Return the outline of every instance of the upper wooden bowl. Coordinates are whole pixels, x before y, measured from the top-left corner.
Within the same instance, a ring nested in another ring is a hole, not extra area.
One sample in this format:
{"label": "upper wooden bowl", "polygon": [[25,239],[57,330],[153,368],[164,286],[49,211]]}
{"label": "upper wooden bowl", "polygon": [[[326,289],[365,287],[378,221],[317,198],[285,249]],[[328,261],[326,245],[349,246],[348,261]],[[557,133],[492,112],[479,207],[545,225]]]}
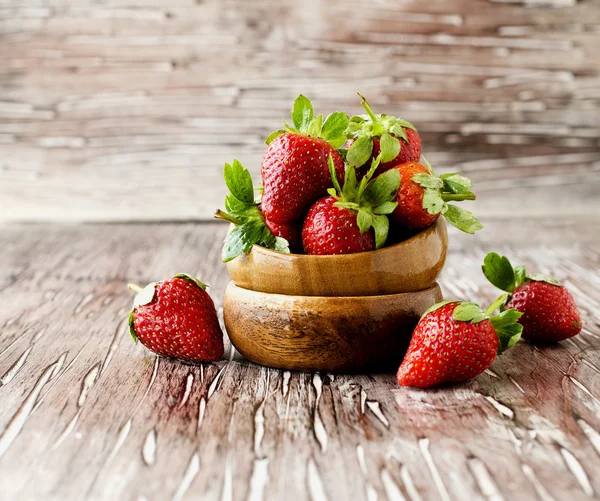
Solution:
{"label": "upper wooden bowl", "polygon": [[358,296],[392,294],[422,290],[431,287],[435,282],[445,263],[447,248],[447,232],[444,219],[440,217],[435,224],[414,236],[400,243],[374,251],[354,254],[321,256],[279,253],[256,245],[251,251],[227,263],[229,273],[234,283],[240,287],[260,292],[307,296]]}
{"label": "upper wooden bowl", "polygon": [[443,297],[437,284],[430,288],[416,292],[380,296],[340,297],[289,296],[278,294],[268,294],[239,288],[231,282],[225,291],[224,306],[224,319],[228,334],[236,349],[249,360],[271,367],[305,371],[354,372],[369,370],[377,372],[392,371],[397,369],[409,344],[413,330],[422,314]]}

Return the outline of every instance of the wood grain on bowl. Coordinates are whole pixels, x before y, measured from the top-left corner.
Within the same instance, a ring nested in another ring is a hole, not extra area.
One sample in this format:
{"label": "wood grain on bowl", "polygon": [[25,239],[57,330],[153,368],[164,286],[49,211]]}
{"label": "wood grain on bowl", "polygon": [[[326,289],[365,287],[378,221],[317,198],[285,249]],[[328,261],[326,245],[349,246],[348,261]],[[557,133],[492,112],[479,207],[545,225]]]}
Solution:
{"label": "wood grain on bowl", "polygon": [[371,252],[344,255],[316,256],[278,253],[255,245],[249,254],[240,256],[227,264],[229,273],[234,283],[240,287],[260,292],[307,296],[359,296],[393,294],[422,290],[433,286],[440,273],[445,262],[447,249],[447,231],[445,222],[441,217],[434,225],[403,242]]}
{"label": "wood grain on bowl", "polygon": [[252,361],[267,366],[286,369],[308,371],[323,370],[333,372],[354,372],[365,370],[379,372],[396,370],[406,350],[413,330],[422,314],[431,306],[443,298],[438,284],[423,291],[382,296],[336,297],[294,296],[263,293],[240,288],[231,281],[225,292],[224,305],[224,320],[230,339],[239,352]]}

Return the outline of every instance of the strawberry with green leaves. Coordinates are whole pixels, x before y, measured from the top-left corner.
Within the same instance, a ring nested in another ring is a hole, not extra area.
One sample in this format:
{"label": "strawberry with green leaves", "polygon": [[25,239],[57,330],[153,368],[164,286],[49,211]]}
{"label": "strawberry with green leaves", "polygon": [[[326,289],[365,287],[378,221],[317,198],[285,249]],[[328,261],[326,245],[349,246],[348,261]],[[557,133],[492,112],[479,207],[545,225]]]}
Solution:
{"label": "strawberry with green leaves", "polygon": [[269,221],[279,224],[290,224],[302,220],[311,205],[327,194],[327,189],[333,186],[328,167],[328,159],[332,156],[335,166],[336,178],[341,181],[344,176],[344,161],[336,149],[342,146],[346,139],[345,131],[349,120],[344,112],[331,113],[324,121],[322,115],[314,116],[313,106],[305,96],[301,95],[295,101],[292,112],[292,127],[284,121],[285,128],[275,131],[266,140],[267,147],[261,163],[261,173],[263,185],[262,212]]}
{"label": "strawberry with green leaves", "polygon": [[329,189],[329,196],[320,200],[312,206],[307,215],[303,226],[302,237],[304,249],[307,254],[325,255],[336,254],[347,254],[368,251],[382,247],[386,241],[389,229],[389,222],[387,217],[396,207],[394,200],[400,184],[400,177],[396,171],[388,171],[372,182],[368,183],[379,164],[380,156],[372,164],[370,169],[360,182],[357,181],[354,168],[347,167],[344,184],[342,189],[336,177],[335,167],[331,157],[329,163],[330,173],[334,187]]}
{"label": "strawberry with green leaves", "polygon": [[572,337],[580,333],[582,329],[582,323],[579,311],[570,292],[555,279],[550,276],[540,274],[528,275],[524,266],[513,267],[508,259],[495,253],[490,253],[486,256],[482,269],[484,274],[491,283],[507,293],[501,296],[498,300],[501,304],[501,308],[513,308],[520,311],[523,315],[520,321],[523,326],[523,338],[533,342],[558,342]]}
{"label": "strawberry with green leaves", "polygon": [[288,253],[301,247],[300,228],[292,224],[278,224],[267,221],[262,212],[259,201],[255,200],[255,191],[250,173],[243,167],[239,161],[234,160],[232,164],[225,164],[224,175],[225,182],[230,191],[225,200],[225,211],[217,210],[215,214],[216,218],[230,222],[235,226],[229,233],[226,238],[222,253],[222,261],[227,262],[244,253],[248,253],[254,244],[281,252]]}
{"label": "strawberry with green leaves", "polygon": [[392,168],[400,174],[401,180],[401,185],[396,198],[398,205],[396,209],[390,216],[390,222],[396,231],[412,232],[422,230],[432,225],[442,214],[447,221],[462,231],[472,234],[483,227],[474,215],[468,211],[447,202],[454,201],[475,200],[476,196],[471,191],[472,184],[469,179],[457,173],[450,173],[436,176],[428,162],[424,159],[425,165],[418,163],[406,163]]}
{"label": "strawberry with green leaves", "polygon": [[134,340],[139,341],[147,348],[158,355],[192,361],[215,361],[220,359],[224,353],[223,337],[214,303],[206,291],[207,286],[192,276],[185,274],[179,274],[171,279],[150,284],[143,288],[130,284],[130,288],[137,292],[129,319],[130,332]]}
{"label": "strawberry with green leaves", "polygon": [[513,309],[506,310],[495,316],[489,317],[498,308],[498,303],[494,303],[484,312],[477,304],[470,302],[445,301],[435,305],[424,314],[415,329],[406,355],[398,370],[397,378],[399,385],[427,388],[443,384],[462,382],[474,378],[488,368],[498,355],[515,344],[520,337],[522,328],[518,321],[522,314]]}
{"label": "strawberry with green leaves", "polygon": [[404,120],[383,114],[376,115],[373,111],[364,97],[359,93],[362,100],[362,104],[368,115],[358,115],[351,118],[346,132],[350,139],[346,143],[347,150],[346,159],[348,165],[355,167],[359,179],[366,173],[372,161],[381,153],[382,157],[381,162],[375,174],[380,174],[399,164],[410,162],[419,162],[422,147],[420,137],[413,125]]}

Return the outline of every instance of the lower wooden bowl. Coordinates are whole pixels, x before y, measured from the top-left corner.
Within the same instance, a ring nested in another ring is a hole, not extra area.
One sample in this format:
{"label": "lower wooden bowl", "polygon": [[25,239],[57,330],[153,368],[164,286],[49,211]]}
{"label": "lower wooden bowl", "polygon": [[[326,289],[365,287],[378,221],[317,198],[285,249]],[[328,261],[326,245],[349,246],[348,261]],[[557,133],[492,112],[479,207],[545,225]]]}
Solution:
{"label": "lower wooden bowl", "polygon": [[362,371],[383,372],[397,369],[407,349],[413,330],[422,314],[431,306],[443,298],[438,284],[422,291],[380,296],[338,297],[292,296],[257,292],[241,288],[230,282],[225,292],[224,307],[224,320],[230,339],[237,350],[249,360],[267,366],[284,369],[305,371],[354,372]]}

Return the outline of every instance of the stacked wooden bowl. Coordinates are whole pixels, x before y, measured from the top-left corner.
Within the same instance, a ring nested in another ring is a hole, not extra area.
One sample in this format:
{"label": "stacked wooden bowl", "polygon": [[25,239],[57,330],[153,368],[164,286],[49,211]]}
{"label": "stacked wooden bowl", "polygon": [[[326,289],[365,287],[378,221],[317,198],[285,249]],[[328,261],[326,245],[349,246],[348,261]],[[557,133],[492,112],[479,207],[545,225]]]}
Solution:
{"label": "stacked wooden bowl", "polygon": [[250,360],[263,365],[292,370],[312,371],[319,370],[334,372],[381,371],[397,368],[408,346],[412,332],[421,315],[431,306],[443,298],[436,280],[444,266],[447,249],[447,233],[444,219],[440,218],[433,226],[400,243],[374,251],[354,254],[322,256],[285,254],[255,246],[252,250],[228,263],[228,270],[232,279],[226,290],[224,304],[224,320],[230,339],[238,351]]}

